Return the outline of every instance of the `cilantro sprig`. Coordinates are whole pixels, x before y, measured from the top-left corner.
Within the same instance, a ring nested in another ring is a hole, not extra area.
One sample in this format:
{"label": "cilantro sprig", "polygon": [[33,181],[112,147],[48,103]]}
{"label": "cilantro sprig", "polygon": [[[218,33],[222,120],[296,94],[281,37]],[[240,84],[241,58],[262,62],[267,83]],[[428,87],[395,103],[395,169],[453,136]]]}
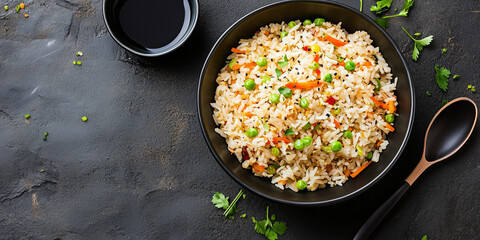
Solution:
{"label": "cilantro sprig", "polygon": [[412,59],[416,61],[418,59],[420,51],[422,51],[424,47],[429,45],[433,39],[433,36],[431,35],[422,39],[418,40],[412,37],[405,28],[402,27],[402,28],[409,37],[415,42],[414,49],[412,55]]}
{"label": "cilantro sprig", "polygon": [[375,20],[382,28],[386,29],[389,25],[387,18],[400,17],[407,17],[408,15],[409,9],[413,6],[414,0],[405,0],[403,7],[399,14],[393,15],[385,16],[381,18],[375,19]]}
{"label": "cilantro sprig", "polygon": [[286,54],[285,53],[283,61],[279,61],[278,64],[278,66],[280,69],[288,65],[288,59]]}
{"label": "cilantro sprig", "polygon": [[253,216],[252,219],[253,223],[255,223],[255,227],[254,228],[257,233],[264,235],[270,240],[274,240],[278,239],[278,235],[282,235],[284,234],[287,227],[285,222],[277,221],[276,220],[275,222],[276,216],[274,215],[273,214],[270,221],[269,214],[269,206],[267,206],[266,215],[266,219],[261,221],[257,221]]}
{"label": "cilantro sprig", "polygon": [[376,14],[380,14],[385,11],[387,11],[390,7],[393,0],[381,0],[376,2],[376,6],[374,5],[373,4],[370,8],[370,11],[374,12]]}
{"label": "cilantro sprig", "polygon": [[287,136],[295,135],[295,133],[292,128],[288,128],[290,129],[285,130],[284,135]]}
{"label": "cilantro sprig", "polygon": [[439,64],[435,65],[436,76],[435,78],[439,87],[444,91],[446,92],[448,87],[449,79],[449,78],[451,74],[450,70],[447,69],[443,67],[441,68],[440,69],[438,65]]}
{"label": "cilantro sprig", "polygon": [[216,206],[214,207],[225,209],[224,213],[223,214],[224,216],[229,218],[231,219],[235,218],[232,216],[239,211],[238,210],[236,206],[238,201],[242,195],[242,193],[245,199],[245,195],[243,194],[243,190],[240,190],[240,191],[235,198],[230,204],[228,200],[229,198],[230,197],[226,197],[223,193],[215,192],[213,196],[211,202]]}

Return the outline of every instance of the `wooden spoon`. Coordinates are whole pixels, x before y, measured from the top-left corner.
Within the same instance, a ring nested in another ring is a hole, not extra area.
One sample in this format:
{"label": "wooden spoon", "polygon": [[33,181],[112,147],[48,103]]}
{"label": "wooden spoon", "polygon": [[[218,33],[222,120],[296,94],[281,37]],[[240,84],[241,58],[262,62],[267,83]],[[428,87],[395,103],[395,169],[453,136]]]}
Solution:
{"label": "wooden spoon", "polygon": [[476,123],[478,113],[476,104],[470,99],[465,97],[461,97],[451,101],[439,110],[430,123],[425,136],[423,154],[421,160],[412,172],[406,179],[397,191],[384,203],[375,211],[359,230],[353,240],[358,240],[367,239],[373,231],[415,181],[427,168],[436,163],[446,159],[458,151],[463,146],[470,136]]}

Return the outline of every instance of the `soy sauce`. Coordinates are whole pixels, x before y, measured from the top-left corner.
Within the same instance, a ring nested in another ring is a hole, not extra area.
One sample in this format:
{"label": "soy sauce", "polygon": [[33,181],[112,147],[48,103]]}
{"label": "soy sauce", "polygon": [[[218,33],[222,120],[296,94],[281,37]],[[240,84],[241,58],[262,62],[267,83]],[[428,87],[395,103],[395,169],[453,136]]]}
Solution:
{"label": "soy sauce", "polygon": [[190,6],[187,0],[127,0],[119,7],[118,18],[124,37],[137,45],[153,52],[174,44],[180,40],[187,30],[190,20]]}

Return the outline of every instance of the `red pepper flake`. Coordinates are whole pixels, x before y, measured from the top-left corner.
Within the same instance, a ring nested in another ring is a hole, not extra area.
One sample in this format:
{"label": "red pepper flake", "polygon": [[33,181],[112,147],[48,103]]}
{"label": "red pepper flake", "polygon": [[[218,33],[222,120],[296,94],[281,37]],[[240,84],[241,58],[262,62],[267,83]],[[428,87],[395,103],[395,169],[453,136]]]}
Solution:
{"label": "red pepper flake", "polygon": [[242,147],[242,158],[245,162],[245,160],[249,160],[250,158],[249,154],[247,150],[247,146],[243,146],[245,147]]}
{"label": "red pepper flake", "polygon": [[308,51],[309,47],[307,46],[306,45],[303,49],[304,51]]}
{"label": "red pepper flake", "polygon": [[331,95],[326,101],[328,104],[333,105],[335,104],[336,100],[337,99],[334,99]]}

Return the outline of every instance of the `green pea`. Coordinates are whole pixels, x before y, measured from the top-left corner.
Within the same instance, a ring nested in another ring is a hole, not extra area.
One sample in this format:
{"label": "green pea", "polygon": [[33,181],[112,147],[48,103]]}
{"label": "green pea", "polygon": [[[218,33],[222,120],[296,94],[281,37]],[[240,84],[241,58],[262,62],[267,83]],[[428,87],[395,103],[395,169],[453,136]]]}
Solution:
{"label": "green pea", "polygon": [[231,70],[236,62],[236,60],[234,59],[232,59],[229,64],[230,65],[228,65]]}
{"label": "green pea", "polygon": [[300,102],[300,106],[305,109],[308,108],[309,104],[309,103],[308,99],[307,99],[303,97],[304,98],[301,98]]}
{"label": "green pea", "polygon": [[262,77],[262,82],[260,83],[264,84],[268,81],[272,80],[271,79],[271,77],[269,76],[266,76]]}
{"label": "green pea", "polygon": [[303,145],[305,146],[309,146],[312,142],[313,141],[312,137],[308,136],[307,136],[303,138],[302,139]]}
{"label": "green pea", "polygon": [[271,149],[271,154],[274,156],[278,156],[280,154],[280,150],[277,148],[275,147]]}
{"label": "green pea", "polygon": [[345,64],[345,69],[349,71],[351,71],[355,70],[356,66],[354,62],[352,61],[347,61]]}
{"label": "green pea", "polygon": [[352,139],[352,132],[350,130],[346,130],[343,132],[343,136],[348,139]]}
{"label": "green pea", "polygon": [[341,113],[341,108],[337,106],[332,110],[332,114],[337,115]]}
{"label": "green pea", "polygon": [[314,20],[314,24],[317,26],[319,26],[323,25],[323,24],[325,21],[325,19],[321,18],[317,18]]}
{"label": "green pea", "polygon": [[329,146],[323,146],[322,149],[323,152],[327,153],[331,153],[332,151],[331,147]]}
{"label": "green pea", "polygon": [[246,89],[249,90],[254,90],[256,86],[256,83],[251,79],[246,79],[244,83]]}
{"label": "green pea", "polygon": [[296,23],[294,21],[290,21],[288,24],[288,25],[290,29],[296,26]]}
{"label": "green pea", "polygon": [[300,139],[299,139],[295,141],[294,144],[295,149],[299,150],[303,150],[304,146],[304,144],[302,140]]}
{"label": "green pea", "polygon": [[270,98],[270,102],[273,103],[279,103],[280,99],[280,95],[275,93],[274,93],[272,94],[271,94]]}
{"label": "green pea", "polygon": [[250,138],[256,137],[258,135],[258,131],[257,129],[252,127],[253,128],[248,128],[245,132],[246,136]]}
{"label": "green pea", "polygon": [[366,158],[367,160],[371,160],[373,157],[373,153],[372,152],[368,152]]}
{"label": "green pea", "polygon": [[288,36],[288,32],[286,31],[282,31],[280,37],[281,35],[281,38]]}
{"label": "green pea", "polygon": [[272,175],[276,173],[276,169],[273,165],[269,165],[267,168],[267,173]]}
{"label": "green pea", "polygon": [[263,67],[267,65],[268,61],[265,57],[259,57],[256,62],[257,62],[257,64],[259,67]]}
{"label": "green pea", "polygon": [[296,187],[300,190],[304,190],[307,186],[307,183],[303,180],[298,180],[296,183]]}
{"label": "green pea", "polygon": [[306,26],[312,24],[312,21],[308,19],[306,19],[305,21],[304,19],[303,26]]}
{"label": "green pea", "polygon": [[329,73],[328,73],[324,76],[324,80],[322,81],[330,83],[332,82],[332,75]]}
{"label": "green pea", "polygon": [[314,69],[312,70],[317,70],[319,68],[319,64],[316,62],[312,62],[309,66],[309,68]]}
{"label": "green pea", "polygon": [[389,123],[393,123],[395,120],[395,116],[392,114],[388,114],[385,116],[385,120]]}
{"label": "green pea", "polygon": [[308,123],[304,125],[302,129],[305,130],[307,130],[311,128],[311,125],[308,121]]}
{"label": "green pea", "polygon": [[341,142],[337,141],[333,141],[335,142],[332,142],[330,146],[333,151],[336,152],[340,151],[341,150],[343,146]]}

